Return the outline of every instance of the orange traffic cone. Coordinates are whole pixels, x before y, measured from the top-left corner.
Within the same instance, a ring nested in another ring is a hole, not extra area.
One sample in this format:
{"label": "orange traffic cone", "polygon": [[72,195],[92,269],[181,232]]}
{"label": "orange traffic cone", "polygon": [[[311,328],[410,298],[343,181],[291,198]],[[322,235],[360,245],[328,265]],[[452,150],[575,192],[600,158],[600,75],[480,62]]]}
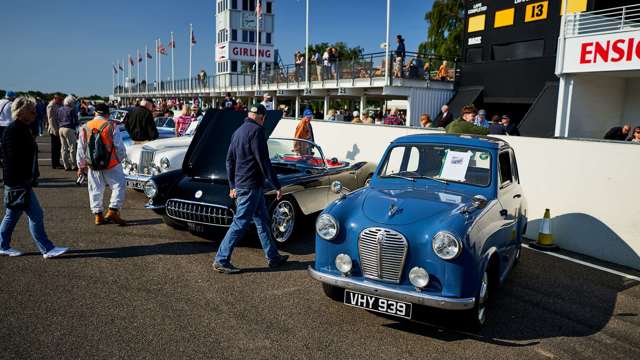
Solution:
{"label": "orange traffic cone", "polygon": [[552,250],[558,247],[554,244],[553,237],[551,230],[550,211],[549,209],[545,209],[545,212],[541,223],[537,241],[536,243],[532,244],[533,247],[542,250]]}

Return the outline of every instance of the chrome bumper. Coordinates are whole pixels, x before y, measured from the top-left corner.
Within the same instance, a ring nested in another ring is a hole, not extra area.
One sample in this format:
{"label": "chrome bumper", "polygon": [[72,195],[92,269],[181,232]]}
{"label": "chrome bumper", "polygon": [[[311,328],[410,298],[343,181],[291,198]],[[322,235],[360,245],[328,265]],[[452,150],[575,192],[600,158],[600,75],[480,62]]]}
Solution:
{"label": "chrome bumper", "polygon": [[125,176],[125,180],[130,181],[136,181],[145,183],[150,180],[152,176],[150,175],[138,175],[126,174]]}
{"label": "chrome bumper", "polygon": [[308,271],[310,276],[314,279],[326,284],[371,295],[374,295],[416,304],[447,310],[468,310],[473,308],[475,304],[475,298],[452,298],[430,295],[426,293],[412,292],[392,288],[365,280],[357,280],[349,277],[339,276],[322,273],[309,266]]}
{"label": "chrome bumper", "polygon": [[160,210],[165,208],[165,205],[155,205],[150,201],[144,205],[145,210],[146,209],[153,210]]}

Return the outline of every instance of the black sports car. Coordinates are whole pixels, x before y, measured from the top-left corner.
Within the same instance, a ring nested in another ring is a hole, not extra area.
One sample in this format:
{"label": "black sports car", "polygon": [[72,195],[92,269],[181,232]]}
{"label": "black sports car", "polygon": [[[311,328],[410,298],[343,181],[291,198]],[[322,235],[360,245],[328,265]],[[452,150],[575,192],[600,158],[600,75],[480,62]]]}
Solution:
{"label": "black sports car", "polygon": [[[228,197],[229,188],[226,170],[226,156],[232,135],[243,123],[247,113],[212,109],[207,112],[199,130],[194,137],[187,152],[181,169],[155,176],[145,185],[145,194],[151,199],[145,207],[152,209],[163,216],[165,223],[173,227],[206,234],[231,225],[236,203]],[[333,158],[325,158],[321,148],[309,141],[297,139],[268,138],[268,145],[271,161],[281,183],[283,196],[280,201],[276,201],[274,188],[267,182],[265,194],[272,218],[272,232],[275,240],[282,243],[291,239],[299,225],[302,216],[318,212],[340,196],[340,189],[351,191],[366,186],[375,169],[374,165],[366,162],[350,163]],[[269,137],[282,116],[280,111],[268,111],[264,125],[266,133]]]}

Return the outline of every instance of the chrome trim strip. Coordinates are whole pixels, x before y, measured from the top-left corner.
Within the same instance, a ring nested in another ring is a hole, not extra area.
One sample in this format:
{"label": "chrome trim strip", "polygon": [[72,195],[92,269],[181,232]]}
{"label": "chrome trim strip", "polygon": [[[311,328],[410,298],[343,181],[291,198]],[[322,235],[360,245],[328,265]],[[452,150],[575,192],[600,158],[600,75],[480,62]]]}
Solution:
{"label": "chrome trim strip", "polygon": [[364,280],[356,280],[352,278],[322,273],[309,266],[308,271],[310,276],[316,280],[329,285],[360,292],[367,294],[390,298],[411,303],[447,310],[467,310],[472,309],[475,305],[475,298],[453,298],[431,295],[421,292],[410,292],[392,288],[379,284]]}
{"label": "chrome trim strip", "polygon": [[154,210],[164,209],[166,207],[163,205],[155,205],[150,202],[149,202],[143,206],[145,209]]}
{"label": "chrome trim strip", "polygon": [[130,175],[125,175],[125,180],[128,181],[133,181],[146,182],[150,180],[152,176],[150,175],[134,175],[128,174]]}

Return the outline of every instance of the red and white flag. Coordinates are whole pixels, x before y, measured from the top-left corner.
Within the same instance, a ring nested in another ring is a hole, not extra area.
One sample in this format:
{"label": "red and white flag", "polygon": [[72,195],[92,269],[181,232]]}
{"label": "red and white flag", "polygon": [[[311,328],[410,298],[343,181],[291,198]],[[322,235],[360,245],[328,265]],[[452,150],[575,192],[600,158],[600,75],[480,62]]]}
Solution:
{"label": "red and white flag", "polygon": [[163,42],[159,42],[158,47],[158,52],[163,55],[167,55],[167,51],[163,44],[161,43]]}
{"label": "red and white flag", "polygon": [[257,1],[256,8],[256,13],[257,19],[261,19],[262,17],[262,1],[260,0],[255,0]]}

